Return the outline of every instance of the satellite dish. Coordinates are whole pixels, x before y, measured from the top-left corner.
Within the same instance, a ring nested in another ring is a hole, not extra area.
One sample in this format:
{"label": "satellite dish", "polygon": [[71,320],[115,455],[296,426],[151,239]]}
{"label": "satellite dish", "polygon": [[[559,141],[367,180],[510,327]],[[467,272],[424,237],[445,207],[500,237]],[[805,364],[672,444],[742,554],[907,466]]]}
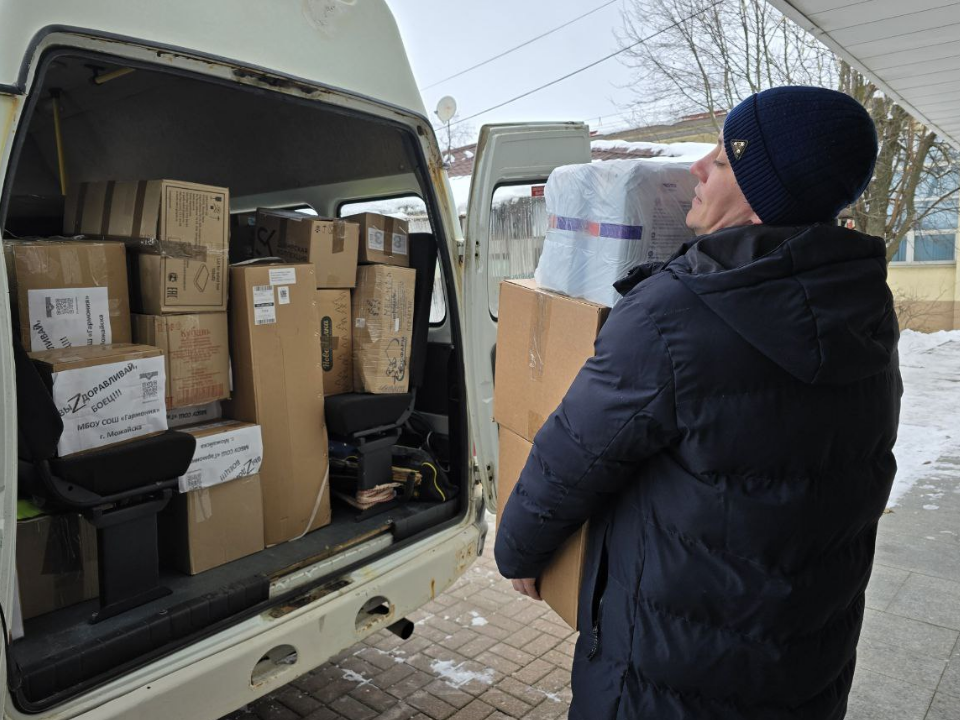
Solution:
{"label": "satellite dish", "polygon": [[439,101],[435,113],[443,123],[448,122],[456,113],[457,107],[456,102],[452,96],[444,96]]}

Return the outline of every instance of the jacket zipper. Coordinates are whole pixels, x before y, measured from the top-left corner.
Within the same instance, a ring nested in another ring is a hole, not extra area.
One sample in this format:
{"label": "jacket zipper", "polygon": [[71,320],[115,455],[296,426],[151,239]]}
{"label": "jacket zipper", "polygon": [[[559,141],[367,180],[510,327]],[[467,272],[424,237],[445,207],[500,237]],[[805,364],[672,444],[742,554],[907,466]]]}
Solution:
{"label": "jacket zipper", "polygon": [[598,606],[597,617],[592,629],[592,644],[587,656],[587,660],[592,660],[599,650],[600,646],[600,621],[601,621],[604,596],[602,594]]}

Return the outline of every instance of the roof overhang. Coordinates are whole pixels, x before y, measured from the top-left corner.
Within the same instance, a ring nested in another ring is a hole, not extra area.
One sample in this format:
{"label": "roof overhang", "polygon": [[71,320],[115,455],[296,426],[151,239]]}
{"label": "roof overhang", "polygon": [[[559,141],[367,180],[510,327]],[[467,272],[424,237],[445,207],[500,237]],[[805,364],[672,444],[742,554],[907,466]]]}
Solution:
{"label": "roof overhang", "polygon": [[956,148],[960,150],[960,0],[862,0],[766,0],[771,4],[876,83],[881,90]]}

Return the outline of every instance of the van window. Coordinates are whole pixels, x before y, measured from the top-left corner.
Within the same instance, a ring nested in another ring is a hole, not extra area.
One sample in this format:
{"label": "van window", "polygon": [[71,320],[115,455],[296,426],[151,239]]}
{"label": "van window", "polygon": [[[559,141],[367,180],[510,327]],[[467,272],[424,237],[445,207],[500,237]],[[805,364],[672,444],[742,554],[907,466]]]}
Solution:
{"label": "van window", "polygon": [[490,221],[490,239],[488,261],[488,283],[489,311],[494,318],[498,318],[499,294],[500,282],[505,279],[521,279],[532,278],[541,254],[547,226],[547,216],[542,183],[499,186],[493,194]]}
{"label": "van window", "polygon": [[[339,216],[344,217],[360,213],[369,212],[396,217],[407,220],[409,232],[433,232],[425,202],[418,196],[411,195],[402,197],[346,203],[340,207]],[[446,306],[441,268],[438,261],[431,300],[430,321],[432,325],[442,324],[446,317]],[[299,211],[315,214],[315,212],[306,208]]]}

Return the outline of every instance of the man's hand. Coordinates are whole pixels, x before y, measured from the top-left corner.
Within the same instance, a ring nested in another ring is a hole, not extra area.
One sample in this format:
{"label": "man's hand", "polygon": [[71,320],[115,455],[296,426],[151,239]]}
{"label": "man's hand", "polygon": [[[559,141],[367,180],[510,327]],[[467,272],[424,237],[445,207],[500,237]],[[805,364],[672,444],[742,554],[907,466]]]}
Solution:
{"label": "man's hand", "polygon": [[538,601],[542,600],[536,586],[536,578],[525,578],[523,579],[512,579],[511,581],[514,589],[520,593]]}

